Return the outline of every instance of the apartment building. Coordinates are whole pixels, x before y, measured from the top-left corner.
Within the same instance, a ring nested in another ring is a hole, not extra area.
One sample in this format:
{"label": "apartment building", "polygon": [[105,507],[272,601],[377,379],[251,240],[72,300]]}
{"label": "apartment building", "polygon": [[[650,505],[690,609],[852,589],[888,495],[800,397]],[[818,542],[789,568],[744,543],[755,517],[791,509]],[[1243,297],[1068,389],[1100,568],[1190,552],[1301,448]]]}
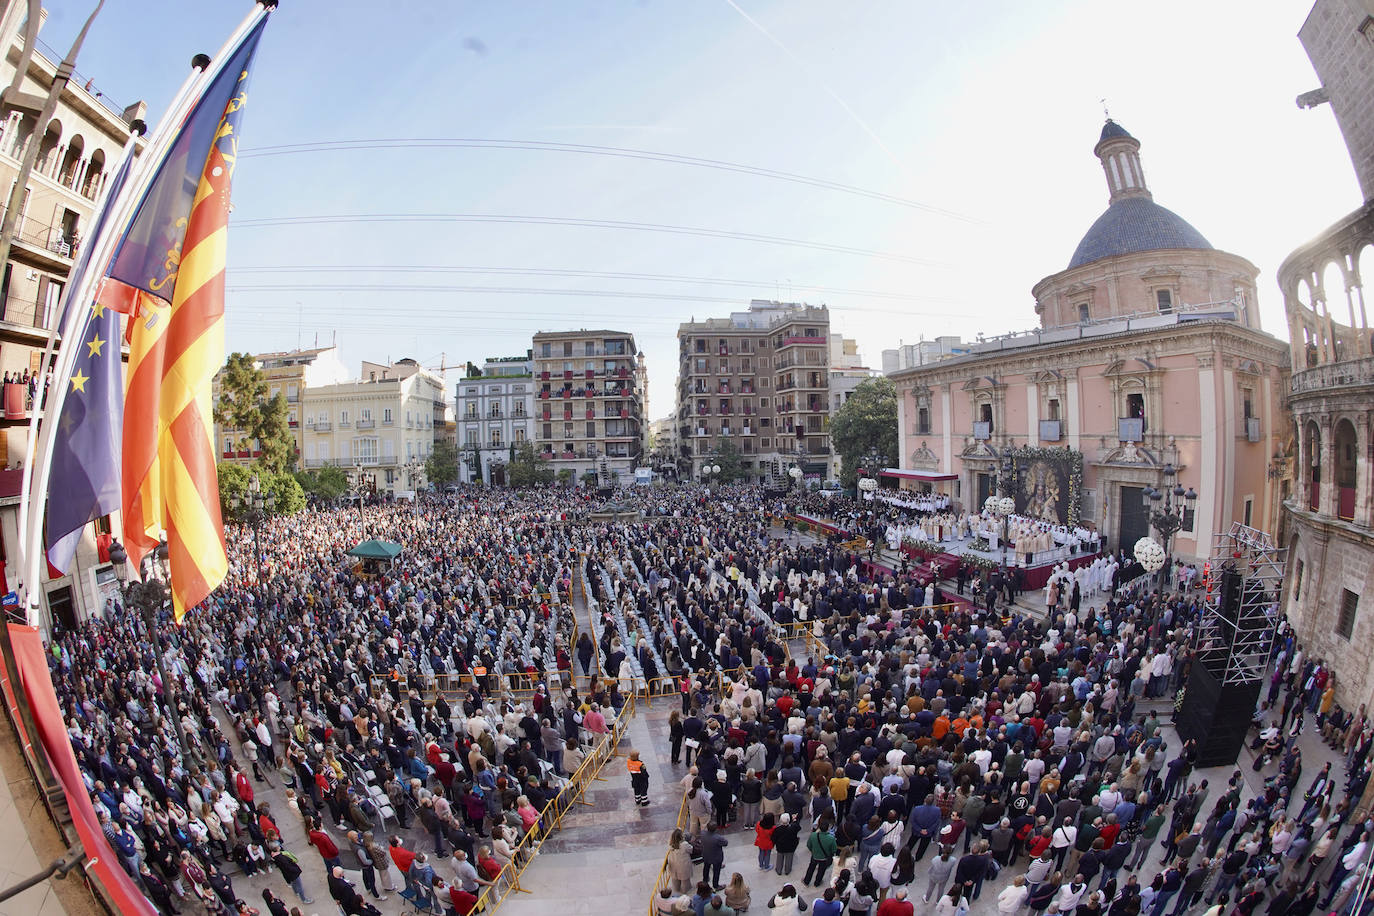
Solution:
{"label": "apartment building", "polygon": [[[0,371],[6,382],[0,419],[0,595],[17,584],[17,570],[5,568],[18,560],[18,517],[22,467],[26,454],[32,405],[47,383],[39,364],[51,328],[60,320],[59,303],[76,256],[94,217],[98,201],[130,135],[130,122],[145,115],[142,101],[126,108],[112,105],[85,80],[72,80],[61,93],[56,111],[40,137],[36,135],[37,109],[0,105],[0,208],[5,207],[29,145],[38,144],[37,159],[28,179],[0,285]],[[50,566],[35,590],[43,603],[42,628],[74,628],[80,621],[101,613],[118,588],[107,545],[119,532],[118,515],[99,519],[87,528],[68,573],[52,578]],[[21,28],[23,4],[9,4],[0,31],[0,86],[13,84],[23,47]],[[18,87],[40,106],[53,85],[58,63],[36,47]]]}
{"label": "apartment building", "polygon": [[[267,394],[270,399],[281,393],[288,403],[288,424],[295,441],[298,466],[304,451],[304,431],[301,421],[301,409],[304,392],[312,387],[337,383],[347,379],[347,371],[333,346],[255,354],[254,365],[261,371],[268,386]],[[261,455],[256,442],[246,441],[241,431],[215,423],[215,441],[221,443],[220,459],[221,463],[250,464]],[[219,398],[218,374],[215,382],[214,397]]]}
{"label": "apartment building", "polygon": [[350,470],[360,488],[381,495],[412,491],[424,486],[424,462],[433,452],[435,439],[444,435],[447,409],[442,378],[420,367],[414,360],[406,359],[390,364],[363,362],[359,379],[306,388],[302,396],[304,468],[336,465]]}
{"label": "apartment building", "polygon": [[[831,421],[862,383],[881,374],[867,367],[858,351],[857,341],[833,332],[830,336],[829,359],[829,411]],[[840,473],[842,460],[839,454],[832,449],[830,457],[830,476],[837,479]]]}
{"label": "apartment building", "polygon": [[747,311],[732,313],[729,317],[687,322],[679,326],[678,441],[680,458],[693,479],[701,479],[701,470],[719,450],[723,441],[739,449],[747,477],[753,481],[779,478],[788,464],[798,463],[809,477],[823,477],[827,474],[830,320],[826,307],[754,299]]}
{"label": "apartment building", "polygon": [[505,485],[505,467],[515,448],[534,440],[535,394],[533,351],[526,351],[525,355],[488,358],[480,368],[480,374],[465,377],[458,383],[456,403],[461,479],[465,482],[484,482],[497,485]]}
{"label": "apartment building", "polygon": [[579,482],[588,472],[601,475],[604,483],[629,483],[647,447],[647,378],[644,360],[631,333],[609,329],[535,333],[532,343],[536,391],[535,441],[537,450],[563,477],[566,470]]}

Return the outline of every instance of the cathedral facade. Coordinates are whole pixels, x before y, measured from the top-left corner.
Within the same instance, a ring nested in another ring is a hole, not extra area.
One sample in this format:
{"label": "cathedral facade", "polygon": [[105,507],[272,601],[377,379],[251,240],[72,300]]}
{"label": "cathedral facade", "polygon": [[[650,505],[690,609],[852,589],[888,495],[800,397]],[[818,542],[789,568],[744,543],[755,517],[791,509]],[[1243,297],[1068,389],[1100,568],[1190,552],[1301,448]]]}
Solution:
{"label": "cathedral facade", "polygon": [[[1189,560],[1210,556],[1214,532],[1227,532],[1234,521],[1272,532],[1278,521],[1283,443],[1289,434],[1282,397],[1287,384],[1287,346],[1260,328],[1255,266],[1243,257],[1216,249],[1188,221],[1153,201],[1139,157],[1140,142],[1117,123],[1108,119],[1094,148],[1108,186],[1109,203],[1075,248],[1067,267],[1033,286],[1038,329],[975,343],[972,353],[891,374],[898,387],[902,467],[891,474],[906,489],[943,488],[966,510],[975,511],[996,491],[1014,490],[1018,512],[1097,532],[1105,547],[1130,546],[1151,531],[1148,490],[1169,491],[1156,510],[1177,499],[1181,527],[1165,546],[1174,557]],[[1173,495],[1196,494],[1186,505]]]}

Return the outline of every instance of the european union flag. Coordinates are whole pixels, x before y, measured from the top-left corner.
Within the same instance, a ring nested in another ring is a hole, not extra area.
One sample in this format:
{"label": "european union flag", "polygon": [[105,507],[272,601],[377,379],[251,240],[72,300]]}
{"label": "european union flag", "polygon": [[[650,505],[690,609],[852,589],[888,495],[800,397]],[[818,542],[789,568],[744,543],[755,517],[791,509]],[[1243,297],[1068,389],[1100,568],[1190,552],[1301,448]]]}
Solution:
{"label": "european union flag", "polygon": [[[63,341],[63,345],[79,347],[72,373],[65,379],[53,378],[52,385],[65,384],[69,389],[55,433],[47,505],[48,562],[61,573],[67,571],[86,523],[120,508],[120,453],[123,406],[120,315],[97,303],[66,302],[65,309],[82,308],[90,311],[78,341]],[[133,157],[128,155],[109,184],[105,201],[87,241],[94,240],[103,229],[110,202],[116,200],[127,178]],[[91,268],[87,258],[94,246],[88,244],[72,273],[67,289],[79,289],[85,271]]]}

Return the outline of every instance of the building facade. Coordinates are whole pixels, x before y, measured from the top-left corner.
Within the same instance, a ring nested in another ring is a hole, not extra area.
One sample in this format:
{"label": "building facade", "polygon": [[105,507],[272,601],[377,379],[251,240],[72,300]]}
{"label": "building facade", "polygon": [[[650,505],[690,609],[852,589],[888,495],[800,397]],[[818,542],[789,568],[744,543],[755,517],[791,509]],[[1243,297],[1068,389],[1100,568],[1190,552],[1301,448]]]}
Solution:
{"label": "building facade", "polygon": [[505,467],[515,449],[534,440],[535,393],[533,353],[527,350],[524,355],[486,359],[479,375],[466,377],[458,382],[455,405],[462,482],[482,482],[498,485],[505,485]]}
{"label": "building facade", "polygon": [[648,398],[645,362],[631,333],[607,329],[535,333],[532,342],[536,389],[535,448],[563,479],[579,482],[588,474],[608,475],[608,481],[629,484],[646,451]]}
{"label": "building facade", "polygon": [[688,322],[678,326],[679,362],[677,401],[677,441],[682,468],[693,479],[701,479],[703,469],[726,441],[739,450],[747,480],[771,481],[781,477],[789,464],[798,463],[809,476],[817,478],[828,475],[830,402],[830,321],[827,307],[754,299],[747,311],[733,313],[727,318]]}
{"label": "building facade", "polygon": [[1038,330],[971,343],[971,353],[892,373],[898,389],[902,486],[928,488],[943,477],[961,506],[976,512],[998,486],[998,471],[1010,456],[1021,476],[1018,506],[1028,514],[1098,529],[1111,546],[1130,546],[1151,532],[1143,490],[1164,487],[1166,465],[1177,469],[1176,485],[1195,490],[1199,499],[1170,546],[1175,557],[1192,559],[1210,556],[1213,531],[1226,531],[1233,520],[1273,532],[1277,524],[1280,491],[1271,460],[1288,434],[1281,394],[1287,378],[1287,347],[1260,329],[1255,284],[1258,271],[1247,259],[1215,249],[1184,219],[1154,203],[1143,176],[1136,139],[1109,119],[1094,150],[1106,175],[1110,205],[1082,238],[1067,267],[1034,285]]}
{"label": "building facade", "polygon": [[446,424],[443,380],[418,366],[413,360],[405,359],[393,364],[363,363],[360,379],[306,388],[302,396],[304,468],[316,468],[333,465],[347,469],[364,492],[379,495],[409,493],[424,486],[424,462],[433,452],[436,435],[442,436]]}
{"label": "building facade", "polygon": [[[38,144],[37,158],[27,184],[0,285],[0,371],[5,379],[3,408],[0,412],[0,577],[0,594],[17,585],[19,549],[18,517],[22,467],[26,457],[32,404],[47,383],[39,366],[50,330],[60,319],[58,307],[76,255],[91,224],[107,180],[117,166],[130,133],[130,122],[145,113],[142,102],[118,111],[88,87],[73,80],[62,92],[54,115],[41,136],[36,136],[36,111],[0,105],[0,189],[6,205],[28,147]],[[89,525],[67,574],[53,577],[49,566],[37,588],[43,607],[42,626],[70,628],[103,610],[117,592],[117,579],[106,552],[110,539],[120,533],[117,513]],[[0,29],[0,46],[6,51],[0,65],[0,84],[9,87],[15,76],[24,42],[20,29],[23,4],[9,4],[7,17]],[[37,97],[40,105],[54,82],[58,64],[36,48],[19,83],[21,92]]]}
{"label": "building facade", "polygon": [[[830,336],[829,359],[829,421],[833,421],[835,415],[843,406],[862,383],[881,374],[867,367],[858,351],[857,342],[833,332]],[[838,452],[831,448],[829,478],[836,479],[840,476],[842,460]]]}
{"label": "building facade", "polygon": [[[301,408],[305,391],[311,387],[337,383],[347,378],[347,372],[333,347],[264,353],[253,355],[254,364],[262,373],[268,388],[268,398],[283,394],[288,406],[288,424],[295,441],[298,467],[304,454],[304,430],[301,420]],[[216,422],[214,440],[220,444],[220,462],[248,466],[260,456],[256,442],[246,440],[242,432]],[[218,374],[213,395],[218,398]]]}
{"label": "building facade", "polygon": [[1283,606],[1310,658],[1323,658],[1336,673],[1336,700],[1347,709],[1374,702],[1374,674],[1368,661],[1374,650],[1374,617],[1365,598],[1374,593],[1374,338],[1362,279],[1374,276],[1374,113],[1374,4],[1354,0],[1318,0],[1299,34],[1348,146],[1365,199],[1363,205],[1288,256],[1277,273],[1289,322],[1294,367],[1287,397],[1292,416],[1295,453],[1292,496],[1286,501],[1282,543],[1288,550]]}

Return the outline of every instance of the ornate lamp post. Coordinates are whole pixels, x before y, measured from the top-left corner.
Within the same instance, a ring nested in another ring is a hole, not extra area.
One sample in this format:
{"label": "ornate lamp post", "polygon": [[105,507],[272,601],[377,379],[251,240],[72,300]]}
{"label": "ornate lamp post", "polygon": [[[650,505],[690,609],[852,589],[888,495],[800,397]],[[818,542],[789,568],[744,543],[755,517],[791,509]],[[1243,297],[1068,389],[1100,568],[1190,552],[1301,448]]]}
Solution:
{"label": "ornate lamp post", "polygon": [[722,469],[718,464],[708,464],[702,465],[701,472],[703,482],[708,485],[713,477],[718,480]]}
{"label": "ornate lamp post", "polygon": [[239,518],[253,530],[255,555],[254,563],[255,580],[259,578],[261,566],[261,554],[259,531],[262,524],[275,507],[275,494],[270,491],[263,492],[258,474],[254,474],[250,477],[247,494],[233,498],[232,503]]}
{"label": "ornate lamp post", "polygon": [[794,485],[799,485],[804,475],[804,473],[800,467],[800,466],[794,464],[789,468],[788,473],[789,476]]}
{"label": "ornate lamp post", "polygon": [[[144,575],[141,580],[129,581],[128,553],[118,541],[112,541],[108,552],[110,560],[115,569],[126,605],[140,612],[150,647],[154,655],[156,668],[165,693],[165,702],[183,760],[189,759],[188,750],[177,712],[178,700],[176,684],[166,671],[164,658],[165,650],[159,624],[159,618],[167,602],[168,594],[162,580],[152,575]],[[161,565],[166,578],[167,547],[164,540],[151,555],[152,564]]]}
{"label": "ornate lamp post", "polygon": [[1177,480],[1177,470],[1171,462],[1163,467],[1164,485],[1162,489],[1147,487],[1143,492],[1142,500],[1151,526],[1158,533],[1163,552],[1163,562],[1167,565],[1172,555],[1172,540],[1177,531],[1183,527],[1185,520],[1193,511],[1198,495],[1191,487],[1185,489]]}
{"label": "ornate lamp post", "polygon": [[361,461],[355,461],[354,468],[355,473],[357,506],[359,515],[360,523],[364,522],[363,508],[364,492],[364,481]]}
{"label": "ornate lamp post", "polygon": [[405,464],[409,486],[413,494],[413,504],[416,518],[419,518],[419,498],[420,480],[424,471],[424,463],[417,459],[413,459]]}

